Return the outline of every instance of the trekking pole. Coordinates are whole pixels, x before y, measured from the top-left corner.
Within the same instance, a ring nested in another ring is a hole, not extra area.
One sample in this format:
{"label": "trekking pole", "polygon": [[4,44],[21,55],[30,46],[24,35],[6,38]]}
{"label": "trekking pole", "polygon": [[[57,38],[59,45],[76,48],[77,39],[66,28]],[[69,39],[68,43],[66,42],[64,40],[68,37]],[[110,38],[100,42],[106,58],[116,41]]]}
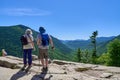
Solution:
{"label": "trekking pole", "polygon": [[39,73],[40,69],[40,54],[38,54],[38,60],[39,64],[38,67],[39,65],[39,69],[38,73]]}
{"label": "trekking pole", "polygon": [[40,73],[40,59],[38,57],[38,63],[39,61],[38,67],[39,65],[38,71],[35,71],[37,75],[38,74]]}
{"label": "trekking pole", "polygon": [[40,59],[38,59],[39,63],[39,72],[40,70]]}
{"label": "trekking pole", "polygon": [[22,52],[21,50],[22,55],[21,53],[21,58],[23,58],[23,44],[21,47]]}
{"label": "trekking pole", "polygon": [[[49,50],[52,51],[51,55],[51,59],[49,56],[50,60],[51,67],[53,65],[53,61],[54,57],[53,54],[54,50]],[[50,78],[53,77],[53,76],[50,71],[51,70],[47,69],[49,70]]]}

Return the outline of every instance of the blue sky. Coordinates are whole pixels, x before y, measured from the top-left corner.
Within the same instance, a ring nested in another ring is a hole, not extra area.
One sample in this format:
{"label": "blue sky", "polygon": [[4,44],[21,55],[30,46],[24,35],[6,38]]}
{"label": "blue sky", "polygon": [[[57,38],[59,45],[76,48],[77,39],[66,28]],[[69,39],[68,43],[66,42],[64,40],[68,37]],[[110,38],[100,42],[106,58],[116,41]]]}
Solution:
{"label": "blue sky", "polygon": [[116,36],[120,34],[120,0],[0,0],[0,26],[5,26],[21,24],[28,26],[33,29],[37,31],[38,31],[39,27],[40,26],[44,26],[48,33],[59,39],[65,40],[84,39],[89,39],[89,36],[91,36],[92,32],[97,30],[98,32],[98,37],[103,37],[101,36],[107,37],[112,36]]}

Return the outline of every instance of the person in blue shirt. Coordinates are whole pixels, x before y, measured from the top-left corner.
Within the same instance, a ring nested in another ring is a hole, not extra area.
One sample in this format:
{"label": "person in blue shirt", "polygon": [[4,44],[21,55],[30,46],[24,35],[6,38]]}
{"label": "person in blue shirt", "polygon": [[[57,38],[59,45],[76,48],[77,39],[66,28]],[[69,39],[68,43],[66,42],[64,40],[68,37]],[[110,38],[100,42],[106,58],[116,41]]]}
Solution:
{"label": "person in blue shirt", "polygon": [[39,34],[37,36],[37,44],[39,49],[39,53],[38,57],[40,60],[42,64],[42,68],[43,66],[42,70],[46,70],[47,72],[48,68],[48,56],[49,44],[53,50],[54,48],[53,41],[50,35],[47,34],[45,29],[43,28],[45,27],[40,27],[39,30]]}

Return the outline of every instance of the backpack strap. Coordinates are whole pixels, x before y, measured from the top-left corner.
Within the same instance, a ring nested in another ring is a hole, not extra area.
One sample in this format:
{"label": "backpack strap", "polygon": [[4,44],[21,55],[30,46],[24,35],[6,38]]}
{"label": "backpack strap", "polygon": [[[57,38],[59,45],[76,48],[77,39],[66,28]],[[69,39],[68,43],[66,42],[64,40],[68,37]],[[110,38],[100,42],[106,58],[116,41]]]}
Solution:
{"label": "backpack strap", "polygon": [[30,39],[30,44],[31,42],[33,47],[34,47],[34,43],[29,35],[25,35]]}

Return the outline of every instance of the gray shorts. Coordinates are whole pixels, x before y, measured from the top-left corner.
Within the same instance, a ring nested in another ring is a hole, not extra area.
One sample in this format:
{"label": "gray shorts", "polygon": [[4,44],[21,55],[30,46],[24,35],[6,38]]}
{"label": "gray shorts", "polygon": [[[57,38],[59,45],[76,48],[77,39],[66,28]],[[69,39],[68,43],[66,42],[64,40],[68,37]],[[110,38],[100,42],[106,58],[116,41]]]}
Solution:
{"label": "gray shorts", "polygon": [[48,49],[40,49],[39,47],[39,53],[38,58],[41,59],[45,59],[43,58],[48,59]]}

